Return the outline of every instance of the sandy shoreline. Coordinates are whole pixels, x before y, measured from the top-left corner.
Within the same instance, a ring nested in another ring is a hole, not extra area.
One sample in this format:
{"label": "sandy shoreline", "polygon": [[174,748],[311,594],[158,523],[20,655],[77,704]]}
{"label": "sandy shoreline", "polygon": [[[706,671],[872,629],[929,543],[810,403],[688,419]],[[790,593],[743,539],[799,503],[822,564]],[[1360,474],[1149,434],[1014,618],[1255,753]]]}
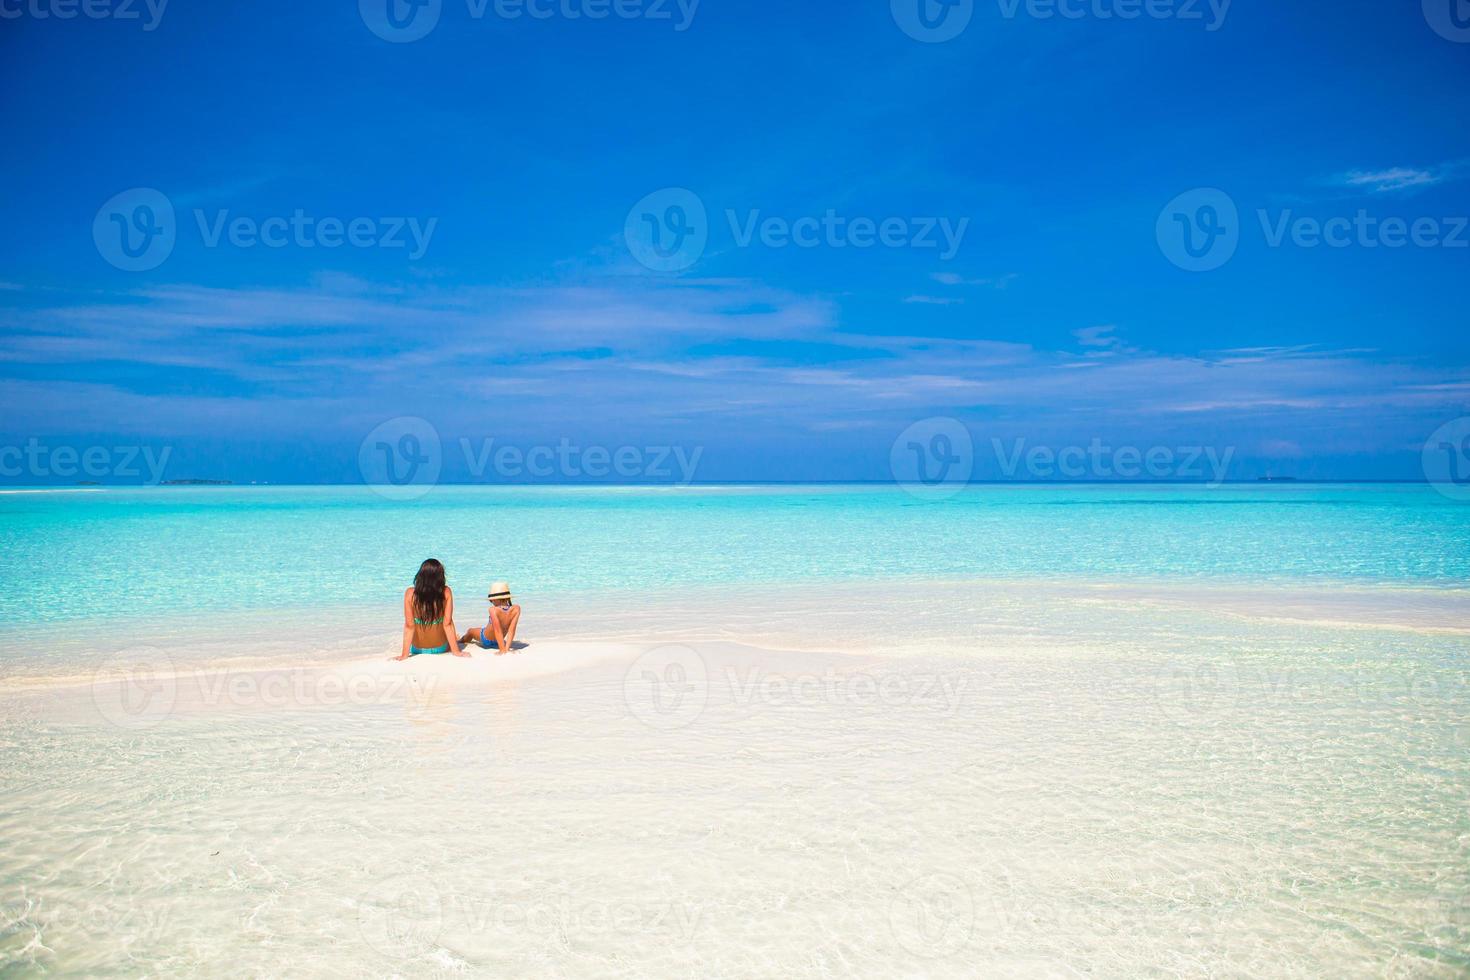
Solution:
{"label": "sandy shoreline", "polygon": [[[736,642],[767,649],[884,656],[989,655],[996,649],[1065,647],[1106,634],[1108,626],[1204,618],[1265,630],[1317,629],[1381,631],[1388,635],[1470,637],[1470,590],[1379,588],[1346,585],[1250,588],[1234,584],[983,581],[890,582],[878,599],[869,586],[848,583],[776,587],[745,593],[699,588],[653,596],[576,596],[529,600],[522,638],[534,640],[542,654],[562,644],[622,644],[645,648],[668,642]],[[298,610],[260,610],[191,620],[184,628],[172,623],[104,621],[0,627],[0,643],[33,654],[7,663],[0,693],[87,684],[113,660],[154,662],[156,673],[283,668],[314,669],[396,656],[399,640],[392,609],[349,606],[316,610],[307,618]],[[295,622],[290,640],[281,639],[281,621]],[[479,621],[460,614],[462,630]]]}
{"label": "sandy shoreline", "polygon": [[1461,597],[1390,594],[1379,606],[1348,597],[1354,624],[1341,626],[1342,596],[1236,594],[933,584],[883,595],[829,588],[565,608],[532,606],[518,654],[392,660],[395,624],[327,616],[314,661],[270,638],[270,617],[223,622],[221,635],[159,637],[153,646],[106,649],[77,637],[72,672],[11,677],[0,701],[0,837],[0,965],[93,974],[125,961],[159,972],[256,974],[288,958],[296,975],[781,976],[1200,975],[1375,975],[1454,978],[1470,968],[1470,640],[1441,628]]}
{"label": "sandy shoreline", "polygon": [[812,653],[713,641],[633,644],[536,641],[513,658],[366,660],[308,669],[226,671],[130,714],[85,687],[39,695],[92,716],[10,716],[4,739],[5,908],[19,914],[10,934],[39,936],[27,957],[66,972],[95,972],[126,949],[161,970],[250,972],[289,956],[297,973],[614,975],[821,976],[836,972],[926,976],[1195,974],[1202,963],[1228,974],[1332,973],[1413,976],[1459,976],[1470,925],[1465,820],[1470,759],[1467,692],[1447,685],[1463,663],[1465,645],[1431,637],[1411,665],[1367,632],[1337,661],[1297,635],[1268,650],[1248,636],[1186,647],[1150,626],[1128,643],[990,647],[987,655]]}

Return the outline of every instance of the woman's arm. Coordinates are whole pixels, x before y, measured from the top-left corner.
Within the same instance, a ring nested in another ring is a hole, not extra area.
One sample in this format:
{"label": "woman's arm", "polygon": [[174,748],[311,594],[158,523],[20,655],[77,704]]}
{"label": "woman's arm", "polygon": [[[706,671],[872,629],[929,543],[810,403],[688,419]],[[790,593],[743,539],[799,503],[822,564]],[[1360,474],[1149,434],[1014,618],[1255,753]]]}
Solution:
{"label": "woman's arm", "polygon": [[453,597],[452,590],[446,586],[445,591],[444,631],[448,644],[453,655],[463,657],[470,656],[461,650],[457,631],[453,622]]}
{"label": "woman's arm", "polygon": [[400,656],[392,659],[403,660],[408,658],[413,634],[413,621],[411,602],[410,598],[412,590],[406,590],[403,601],[404,623]]}

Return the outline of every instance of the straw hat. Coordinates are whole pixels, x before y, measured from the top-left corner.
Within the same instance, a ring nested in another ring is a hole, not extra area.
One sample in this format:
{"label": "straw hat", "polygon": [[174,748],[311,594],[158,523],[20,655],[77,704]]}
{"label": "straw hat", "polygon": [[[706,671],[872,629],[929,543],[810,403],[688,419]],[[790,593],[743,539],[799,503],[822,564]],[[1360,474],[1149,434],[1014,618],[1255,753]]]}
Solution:
{"label": "straw hat", "polygon": [[499,581],[492,584],[489,591],[487,598],[491,600],[506,599],[510,599],[511,595],[508,584],[503,581]]}

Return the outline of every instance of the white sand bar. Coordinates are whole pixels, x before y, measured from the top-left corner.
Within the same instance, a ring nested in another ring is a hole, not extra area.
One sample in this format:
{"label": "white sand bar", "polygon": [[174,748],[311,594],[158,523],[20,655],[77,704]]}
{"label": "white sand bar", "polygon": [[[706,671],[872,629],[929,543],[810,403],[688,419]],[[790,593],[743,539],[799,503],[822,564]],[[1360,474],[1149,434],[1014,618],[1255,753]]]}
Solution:
{"label": "white sand bar", "polygon": [[526,649],[507,657],[423,657],[392,664],[393,624],[306,667],[277,662],[274,651],[233,650],[271,663],[190,663],[183,648],[167,647],[171,668],[125,658],[82,682],[13,685],[4,693],[3,924],[0,963],[23,972],[265,975],[289,963],[292,976],[388,975],[820,977],[833,976],[1463,976],[1470,967],[1470,653],[1465,636],[1399,613],[1347,626],[1294,600],[1290,622],[1240,601],[971,589],[969,600],[940,583],[875,604],[862,592],[805,592],[651,612],[613,603],[579,618],[559,611],[528,621]]}

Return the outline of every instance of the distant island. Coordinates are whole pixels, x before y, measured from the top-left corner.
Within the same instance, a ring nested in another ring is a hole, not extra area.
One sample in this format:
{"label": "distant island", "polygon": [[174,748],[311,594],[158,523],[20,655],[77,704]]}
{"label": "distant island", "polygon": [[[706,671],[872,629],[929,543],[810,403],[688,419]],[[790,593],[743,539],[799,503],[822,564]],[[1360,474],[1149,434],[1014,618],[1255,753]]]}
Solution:
{"label": "distant island", "polygon": [[[201,485],[232,485],[232,481],[228,480],[208,479],[175,479],[160,481],[159,485],[172,486]],[[82,480],[76,482],[76,486],[92,487],[101,486],[101,482],[90,480]]]}

